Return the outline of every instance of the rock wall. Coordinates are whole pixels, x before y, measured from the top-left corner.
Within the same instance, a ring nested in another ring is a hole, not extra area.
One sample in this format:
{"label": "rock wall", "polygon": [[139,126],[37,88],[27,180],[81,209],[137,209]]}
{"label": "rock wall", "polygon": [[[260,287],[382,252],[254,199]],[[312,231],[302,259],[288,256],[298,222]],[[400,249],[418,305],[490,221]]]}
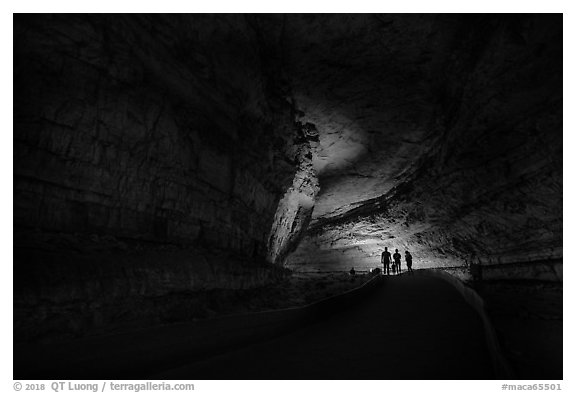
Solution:
{"label": "rock wall", "polygon": [[[251,253],[254,247],[263,255],[268,228],[279,196],[285,191],[294,173],[281,149],[274,149],[272,145],[278,135],[286,135],[285,128],[294,127],[288,104],[273,118],[268,110],[269,101],[281,99],[266,94],[266,78],[259,73],[258,48],[240,17],[232,27],[217,18],[150,20],[144,17],[17,17],[16,36],[16,96],[15,168],[16,184],[15,225],[19,228],[56,232],[81,231],[149,241],[186,243],[203,242],[215,247]],[[197,28],[178,28],[179,23],[198,24]]]}
{"label": "rock wall", "polygon": [[264,262],[268,256],[268,241],[279,201],[292,184],[308,142],[295,118],[293,105],[286,99],[273,31],[264,35],[256,17],[237,15],[17,15],[14,21],[14,160],[15,310],[19,338],[31,338],[52,320],[73,320],[75,334],[82,334],[84,326],[113,323],[113,315],[128,312],[143,299],[158,299],[170,293],[189,293],[214,289],[239,289],[272,283],[285,273]]}

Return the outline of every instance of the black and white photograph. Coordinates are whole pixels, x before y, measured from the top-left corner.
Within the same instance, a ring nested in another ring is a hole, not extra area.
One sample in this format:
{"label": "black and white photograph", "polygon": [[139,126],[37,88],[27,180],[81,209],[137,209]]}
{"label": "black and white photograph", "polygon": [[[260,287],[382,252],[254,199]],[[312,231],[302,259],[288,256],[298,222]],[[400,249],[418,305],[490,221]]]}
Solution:
{"label": "black and white photograph", "polygon": [[[59,391],[81,391],[79,381],[191,381],[184,391],[203,390],[195,381],[361,381],[514,381],[545,381],[551,390],[564,390],[563,289],[563,73],[563,13],[367,13],[252,12],[214,13],[27,13],[13,13],[12,132],[12,194],[11,210],[12,284],[12,382],[23,381],[72,381]],[[491,391],[517,390],[498,383]]]}

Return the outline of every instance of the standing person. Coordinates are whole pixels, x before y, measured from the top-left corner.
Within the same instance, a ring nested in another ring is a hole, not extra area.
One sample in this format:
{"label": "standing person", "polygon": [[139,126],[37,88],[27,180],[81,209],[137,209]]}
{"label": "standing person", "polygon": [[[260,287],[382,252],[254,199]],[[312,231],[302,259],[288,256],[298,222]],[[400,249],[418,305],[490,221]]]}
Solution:
{"label": "standing person", "polygon": [[399,274],[401,271],[401,255],[398,250],[399,249],[396,249],[394,254],[393,255],[394,260],[396,265],[396,269]]}
{"label": "standing person", "polygon": [[412,264],[412,255],[406,249],[405,254],[405,258],[408,270],[408,273],[412,273],[413,275]]}
{"label": "standing person", "polygon": [[386,246],[385,248],[381,255],[381,262],[383,265],[383,275],[385,271],[389,276],[390,270],[391,255],[388,251]]}

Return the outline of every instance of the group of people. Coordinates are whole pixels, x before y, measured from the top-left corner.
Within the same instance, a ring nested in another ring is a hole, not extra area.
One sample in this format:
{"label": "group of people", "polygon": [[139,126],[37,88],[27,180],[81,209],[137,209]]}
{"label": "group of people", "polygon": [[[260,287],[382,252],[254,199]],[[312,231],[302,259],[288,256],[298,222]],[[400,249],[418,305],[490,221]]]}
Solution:
{"label": "group of people", "polygon": [[[383,266],[382,274],[390,275],[390,273],[395,274],[400,274],[402,270],[401,261],[402,257],[397,248],[394,254],[391,254],[388,250],[386,246],[381,255],[381,262]],[[412,256],[408,250],[406,250],[404,260],[405,258],[408,273],[413,275],[412,262]],[[350,276],[354,276],[357,274],[353,266],[349,272]],[[370,272],[374,271],[371,268]]]}
{"label": "group of people", "polygon": [[[401,273],[401,261],[402,257],[397,248],[393,256],[388,250],[386,246],[381,255],[381,262],[383,265],[382,274],[386,274],[389,275],[392,270],[392,274]],[[405,259],[407,268],[409,273],[413,273],[412,266],[412,256],[409,251],[405,250]]]}

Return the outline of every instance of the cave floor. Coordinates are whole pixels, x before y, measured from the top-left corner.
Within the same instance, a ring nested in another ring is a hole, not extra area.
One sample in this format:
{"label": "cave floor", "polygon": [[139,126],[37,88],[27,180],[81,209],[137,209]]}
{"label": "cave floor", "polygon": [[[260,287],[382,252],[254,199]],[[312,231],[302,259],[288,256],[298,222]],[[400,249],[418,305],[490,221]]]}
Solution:
{"label": "cave floor", "polygon": [[401,275],[381,278],[369,291],[345,304],[337,298],[332,304],[335,310],[308,320],[294,318],[302,309],[255,313],[162,327],[144,329],[130,333],[95,338],[64,344],[15,348],[14,377],[21,379],[141,379],[326,379],[496,379],[487,347],[481,319],[452,285],[439,278]]}
{"label": "cave floor", "polygon": [[368,297],[354,307],[284,336],[157,374],[153,378],[168,379],[488,379],[495,378],[479,316],[449,284],[437,278],[414,276],[384,277],[383,283]]}

